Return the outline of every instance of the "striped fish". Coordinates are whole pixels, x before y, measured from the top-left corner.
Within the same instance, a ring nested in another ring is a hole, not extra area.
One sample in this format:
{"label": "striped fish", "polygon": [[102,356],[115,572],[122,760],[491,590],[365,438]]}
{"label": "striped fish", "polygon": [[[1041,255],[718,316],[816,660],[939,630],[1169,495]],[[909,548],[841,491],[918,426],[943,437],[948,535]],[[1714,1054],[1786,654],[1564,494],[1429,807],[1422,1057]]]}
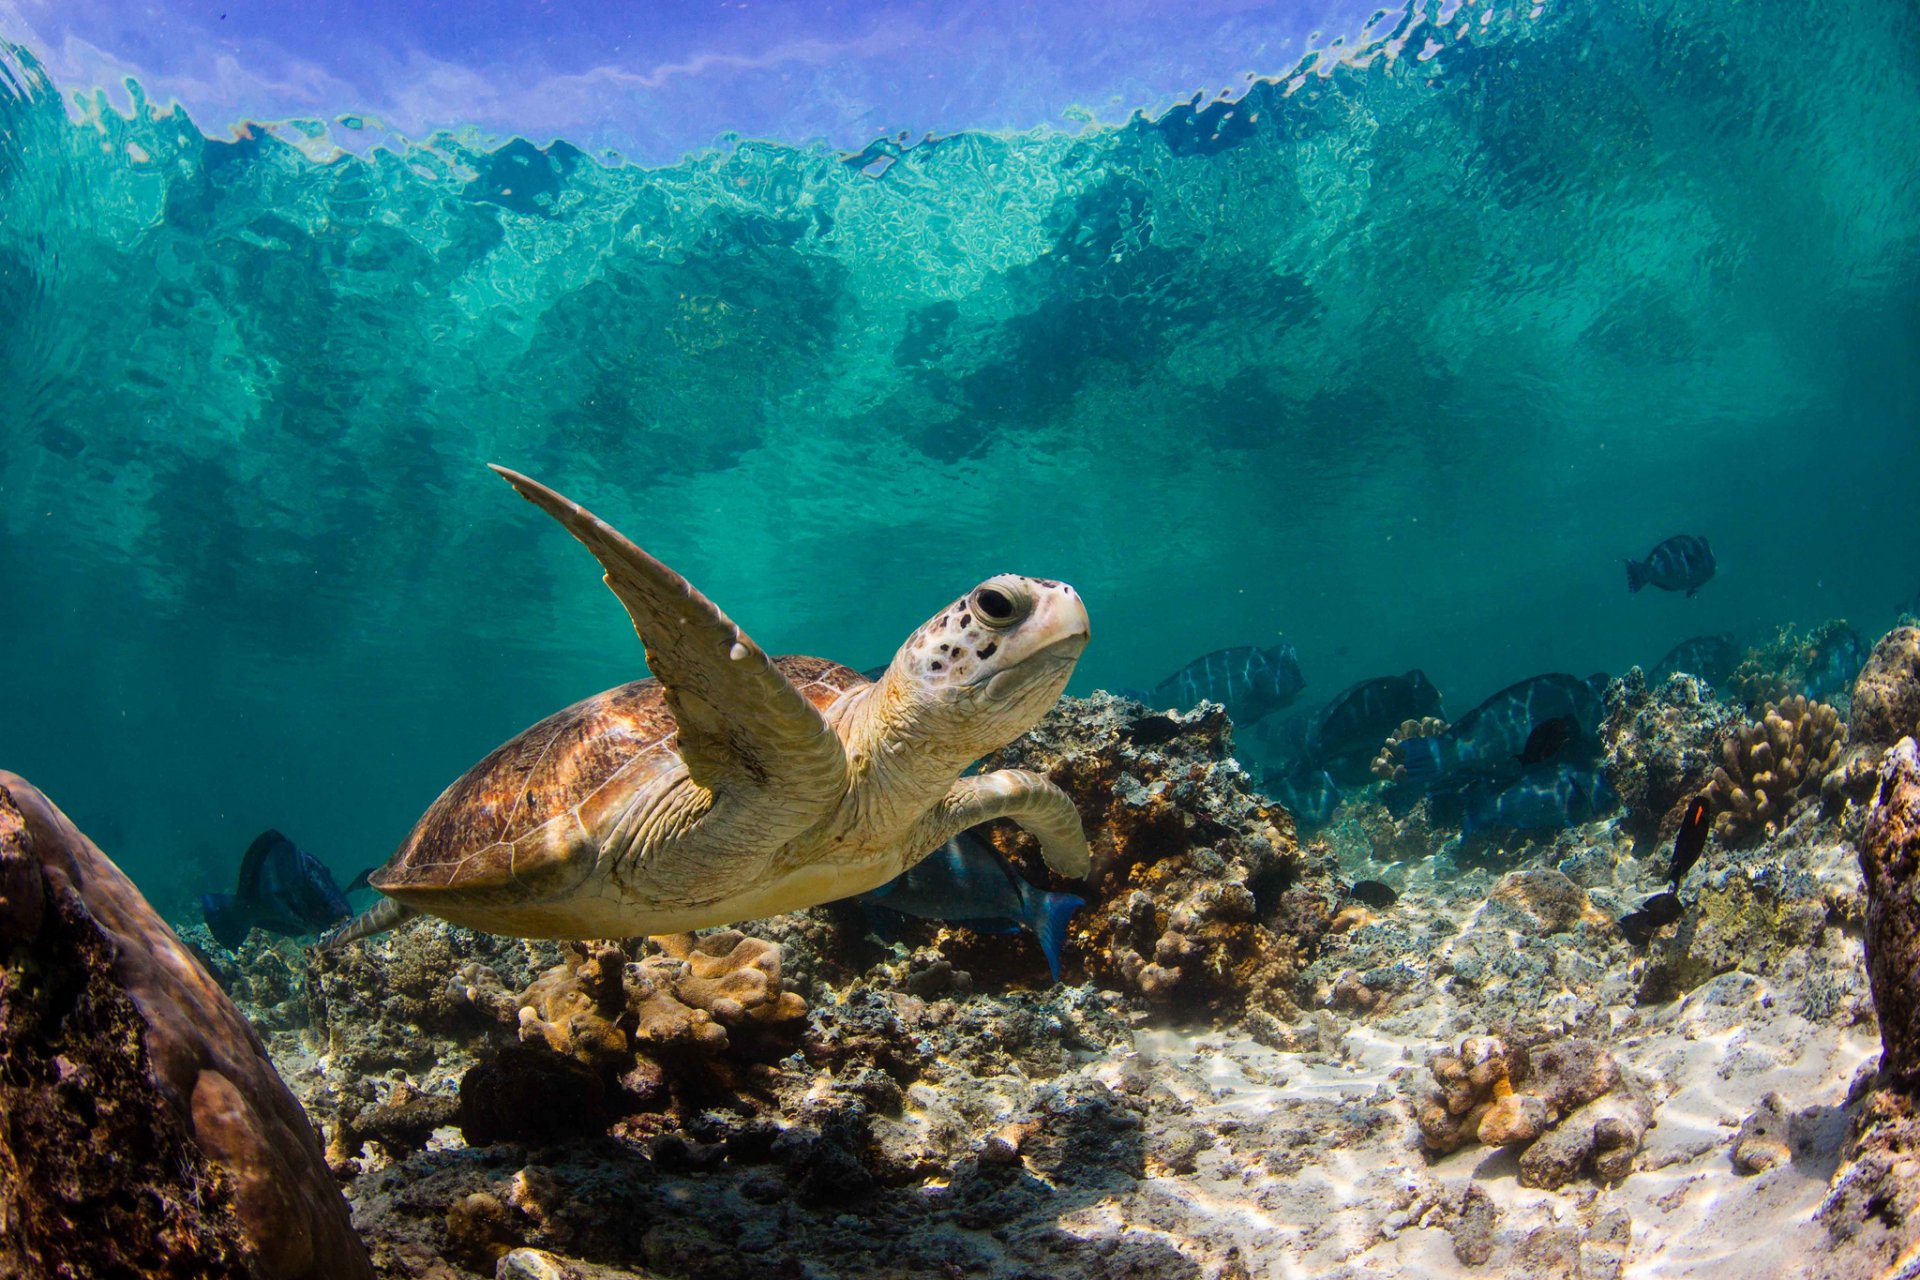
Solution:
{"label": "striped fish", "polygon": [[1249,724],[1293,703],[1305,685],[1294,646],[1285,642],[1266,649],[1246,645],[1215,651],[1193,661],[1155,686],[1147,700],[1153,706],[1190,710],[1206,699],[1222,704],[1235,724]]}

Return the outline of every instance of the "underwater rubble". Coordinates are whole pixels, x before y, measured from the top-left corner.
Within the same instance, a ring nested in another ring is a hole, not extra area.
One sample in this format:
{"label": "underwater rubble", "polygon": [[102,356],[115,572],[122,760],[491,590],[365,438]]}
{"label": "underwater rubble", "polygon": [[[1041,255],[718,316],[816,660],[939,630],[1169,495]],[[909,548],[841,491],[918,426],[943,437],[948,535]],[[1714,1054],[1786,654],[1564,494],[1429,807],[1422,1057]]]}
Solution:
{"label": "underwater rubble", "polygon": [[[1216,704],[1170,715],[1107,693],[1063,701],[1039,728],[986,763],[1043,772],[1081,808],[1095,858],[1083,884],[1051,878],[1030,839],[1010,826],[990,832],[998,851],[1035,884],[1081,893],[1057,985],[1031,938],[835,905],[699,934],[567,944],[485,936],[429,918],[325,954],[258,933],[230,952],[197,925],[172,933],[155,919],[140,946],[210,992],[217,977],[321,1133],[285,1141],[294,1204],[349,1206],[365,1254],[322,1273],[392,1277],[1195,1277],[1441,1275],[1877,1275],[1920,1247],[1920,904],[1920,749],[1895,730],[1920,699],[1919,631],[1886,637],[1837,704],[1789,693],[1757,716],[1688,674],[1613,681],[1599,751],[1622,809],[1565,829],[1458,833],[1386,773],[1307,840],[1236,759],[1232,723]],[[160,1056],[132,1072],[97,1044],[74,1068],[112,1079],[116,1123],[146,1117],[148,1151],[189,1153],[177,1166],[125,1165],[153,1186],[139,1211],[175,1214],[168,1274],[306,1275],[262,1264],[236,1178],[181,1113]],[[0,867],[7,946],[44,964],[99,904],[83,893],[57,928],[20,924],[24,863],[9,843]],[[1723,819],[1691,873],[1669,867],[1668,846],[1690,798],[1704,793]],[[0,991],[0,1062],[49,1061],[13,984]],[[9,1220],[48,1212],[10,1130],[0,1188]],[[1620,921],[1658,889],[1676,895],[1676,915],[1629,937]],[[79,960],[95,1009],[145,1010],[112,1000],[105,959]],[[36,1274],[0,1249],[0,1275]]]}

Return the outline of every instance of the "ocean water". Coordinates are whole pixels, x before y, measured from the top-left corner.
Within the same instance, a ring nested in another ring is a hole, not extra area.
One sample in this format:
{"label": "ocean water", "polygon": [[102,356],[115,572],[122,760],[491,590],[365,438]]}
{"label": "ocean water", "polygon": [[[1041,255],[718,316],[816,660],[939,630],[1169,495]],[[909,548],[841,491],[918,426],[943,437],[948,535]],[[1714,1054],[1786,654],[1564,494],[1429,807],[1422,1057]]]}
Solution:
{"label": "ocean water", "polygon": [[[628,622],[585,553],[484,469],[506,463],[578,498],[698,584],[767,649],[875,665],[943,602],[999,570],[1070,580],[1088,601],[1095,635],[1070,691],[1150,685],[1208,649],[1291,641],[1316,699],[1362,677],[1422,666],[1456,710],[1537,671],[1623,671],[1692,634],[1849,618],[1871,639],[1920,585],[1920,15],[1908,4],[1634,3],[1423,5],[1235,100],[1095,127],[961,133],[853,154],[787,139],[739,140],[663,166],[611,165],[565,142],[477,147],[449,135],[334,156],[290,126],[252,128],[52,89],[31,47],[0,54],[0,762],[43,786],[168,909],[223,883],[254,833],[276,825],[342,873],[383,860],[438,790],[499,742],[556,708],[644,671]],[[1720,572],[1697,597],[1623,590],[1621,561],[1680,531],[1710,537]]]}

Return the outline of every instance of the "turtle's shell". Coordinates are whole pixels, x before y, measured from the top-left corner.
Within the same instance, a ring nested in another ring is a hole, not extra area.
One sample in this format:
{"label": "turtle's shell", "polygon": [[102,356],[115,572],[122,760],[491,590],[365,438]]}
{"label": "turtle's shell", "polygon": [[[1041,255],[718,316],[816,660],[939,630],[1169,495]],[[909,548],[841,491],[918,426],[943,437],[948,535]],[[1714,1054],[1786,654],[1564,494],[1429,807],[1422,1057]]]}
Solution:
{"label": "turtle's shell", "polygon": [[[635,790],[681,763],[675,749],[676,725],[658,680],[650,677],[606,691],[549,716],[494,750],[446,789],[425,812],[388,862],[370,877],[371,886],[410,901],[438,891],[473,899],[535,899],[576,883],[591,866],[607,827]],[[824,659],[784,655],[772,661],[815,707],[823,710],[846,690],[869,682],[856,671]]]}

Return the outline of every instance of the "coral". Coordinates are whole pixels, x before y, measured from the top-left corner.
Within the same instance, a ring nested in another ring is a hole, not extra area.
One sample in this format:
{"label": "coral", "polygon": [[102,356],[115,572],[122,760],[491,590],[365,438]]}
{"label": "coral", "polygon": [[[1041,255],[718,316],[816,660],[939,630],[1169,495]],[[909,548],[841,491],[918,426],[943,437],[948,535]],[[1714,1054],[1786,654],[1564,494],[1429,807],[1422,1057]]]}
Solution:
{"label": "coral", "polygon": [[1859,847],[1859,862],[1866,884],[1866,961],[1883,1044],[1881,1071],[1889,1081],[1912,1092],[1920,1088],[1920,748],[1909,738],[1888,753],[1878,794]]}
{"label": "coral", "polygon": [[1854,684],[1849,735],[1855,743],[1887,747],[1907,736],[1920,732],[1920,627],[1904,626],[1887,633],[1876,645]]}
{"label": "coral", "polygon": [[1445,733],[1450,726],[1448,722],[1437,717],[1425,717],[1404,721],[1389,735],[1369,766],[1374,775],[1391,783],[1404,783],[1406,776],[1403,754],[1399,749],[1402,743],[1413,738],[1436,736]]}
{"label": "coral", "polygon": [[[1328,927],[1340,894],[1327,869],[1301,857],[1287,813],[1253,793],[1248,775],[1233,758],[1228,717],[1212,703],[1187,714],[1143,717],[1139,705],[1101,692],[1087,699],[1063,699],[1035,731],[986,761],[985,768],[1020,767],[1044,773],[1076,800],[1092,844],[1094,868],[1085,893],[1090,903],[1073,921],[1067,962],[1100,983],[1138,994],[1168,1012],[1223,1017],[1252,1006],[1290,1017],[1299,971]],[[1007,852],[1036,883],[1046,874],[1023,836]],[[1151,734],[1136,731],[1146,717],[1157,727]]]}
{"label": "coral", "polygon": [[1724,755],[1724,744],[1741,722],[1737,710],[1716,698],[1711,687],[1690,674],[1675,674],[1653,687],[1637,666],[1608,688],[1606,717],[1601,730],[1606,776],[1623,801],[1622,827],[1639,840],[1664,842],[1675,833],[1688,799],[1706,784]]}
{"label": "coral", "polygon": [[[1832,648],[1846,643],[1852,631],[1846,620],[1832,620],[1803,634],[1791,625],[1780,627],[1772,639],[1748,650],[1722,688],[1746,707],[1749,715],[1760,716],[1767,704],[1780,703],[1794,696],[1806,696],[1810,686],[1819,684],[1821,658]],[[1817,696],[1821,691],[1816,687],[1811,690]]]}
{"label": "coral", "polygon": [[1462,1041],[1459,1052],[1434,1054],[1428,1065],[1438,1087],[1416,1105],[1415,1114],[1425,1149],[1439,1156],[1472,1144],[1520,1147],[1520,1179],[1526,1186],[1559,1187],[1589,1166],[1602,1179],[1615,1180],[1626,1175],[1651,1119],[1651,1106],[1638,1091],[1626,1086],[1612,1055],[1592,1040],[1569,1037],[1551,1040],[1528,1050],[1497,1036],[1471,1036]]}
{"label": "coral", "polygon": [[1731,846],[1778,832],[1797,800],[1817,796],[1826,774],[1840,764],[1846,732],[1834,708],[1797,695],[1777,704],[1768,704],[1761,719],[1736,730],[1724,743],[1722,764],[1715,770],[1706,795],[1714,813],[1714,833],[1723,843]]}
{"label": "coral", "polygon": [[250,1276],[266,1280],[373,1276],[310,1124],[241,1014],[118,868],[33,786],[0,771],[0,1057],[0,1223],[0,1273],[14,1275]]}

